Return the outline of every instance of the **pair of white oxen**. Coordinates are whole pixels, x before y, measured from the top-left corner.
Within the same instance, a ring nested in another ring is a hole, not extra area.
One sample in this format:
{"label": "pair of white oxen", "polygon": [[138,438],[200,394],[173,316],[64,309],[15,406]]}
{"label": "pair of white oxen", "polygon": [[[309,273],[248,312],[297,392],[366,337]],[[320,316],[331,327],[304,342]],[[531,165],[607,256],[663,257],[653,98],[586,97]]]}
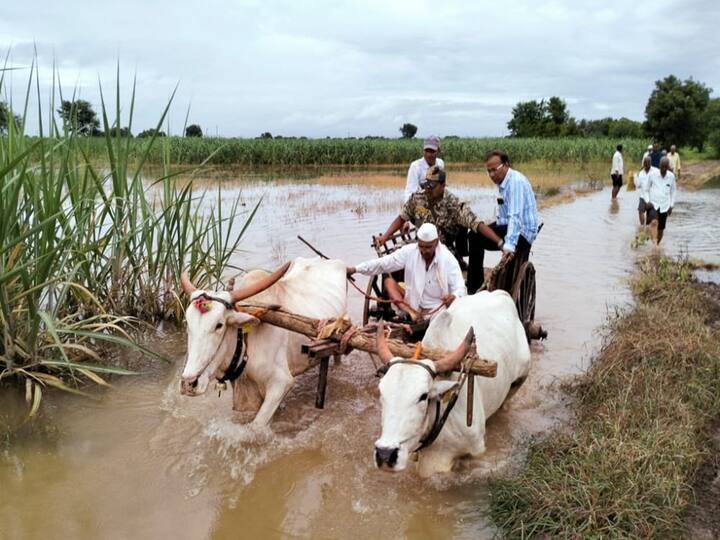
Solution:
{"label": "pair of white oxen", "polygon": [[[441,432],[434,442],[418,451],[418,468],[422,476],[449,471],[457,458],[468,455],[477,456],[484,452],[485,421],[504,403],[513,382],[525,378],[529,370],[530,351],[524,330],[511,297],[504,291],[482,292],[457,299],[450,308],[433,318],[423,340],[423,347],[453,351],[440,361],[424,359],[413,362],[397,362],[388,349],[382,333],[378,332],[378,353],[388,369],[379,384],[382,413],[382,434],[375,443],[374,460],[378,468],[400,472],[406,468],[411,454],[417,450],[434,425],[438,400],[457,385],[458,376],[450,370],[460,362],[471,343],[469,329],[474,330],[478,357],[497,362],[497,373],[494,378],[478,377],[474,385],[473,426],[467,427],[465,417],[467,391],[463,389]],[[317,319],[340,317],[346,313],[346,266],[342,261],[298,258],[271,274],[257,270],[246,274],[235,290],[208,293],[197,289],[183,274],[182,283],[191,300],[186,312],[188,339],[187,361],[182,374],[181,393],[193,397],[204,393],[210,382],[223,379],[230,366],[240,327],[254,326],[246,335],[247,362],[243,375],[232,383],[234,410],[257,410],[252,424],[267,425],[284,397],[294,384],[294,376],[309,368],[309,359],[301,353],[301,343],[308,341],[305,337],[259,321],[253,316],[232,310],[233,303],[249,298],[258,303],[280,305],[288,311]]]}

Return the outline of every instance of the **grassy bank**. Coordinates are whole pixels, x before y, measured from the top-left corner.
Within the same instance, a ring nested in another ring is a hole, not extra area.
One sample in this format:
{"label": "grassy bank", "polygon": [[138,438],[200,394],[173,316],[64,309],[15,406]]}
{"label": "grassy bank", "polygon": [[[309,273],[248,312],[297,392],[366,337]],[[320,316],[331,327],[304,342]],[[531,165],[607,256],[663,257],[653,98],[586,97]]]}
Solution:
{"label": "grassy bank", "polygon": [[654,257],[643,260],[632,284],[637,303],[631,311],[612,317],[608,324],[605,345],[588,372],[567,389],[574,400],[575,419],[573,424],[530,446],[526,465],[517,477],[493,481],[491,511],[495,522],[511,537],[676,537],[684,535],[684,516],[694,499],[692,485],[699,468],[709,455],[714,422],[720,414],[720,295],[715,287],[693,283],[691,268],[686,262]]}
{"label": "grassy bank", "polygon": [[[51,124],[48,128],[53,137],[28,138],[21,130],[26,121],[9,123],[7,133],[0,137],[0,385],[14,384],[23,389],[31,416],[38,412],[44,391],[51,387],[79,394],[87,384],[107,385],[106,375],[128,373],[109,364],[108,350],[120,346],[133,348],[153,357],[154,353],[141,347],[133,333],[138,327],[164,319],[180,321],[184,302],[178,297],[180,271],[188,270],[200,284],[218,283],[253,214],[240,209],[239,200],[223,206],[221,192],[210,193],[211,204],[204,203],[206,193],[193,191],[193,183],[178,183],[166,160],[161,173],[150,179],[140,171],[158,140],[144,140],[140,155],[134,143],[115,134],[111,126],[132,123],[132,117],[121,118],[119,98],[115,111],[102,110],[105,137],[93,141],[94,155],[103,164],[99,166],[88,154],[88,140],[77,136],[71,126]],[[162,124],[167,108],[157,123]],[[0,71],[0,93],[3,81]]]}
{"label": "grassy bank", "polygon": [[[206,161],[212,165],[241,165],[251,168],[259,168],[267,166],[289,168],[304,166],[352,165],[405,165],[421,156],[422,141],[418,139],[244,139],[164,137],[161,144],[155,146],[147,154],[148,163],[161,163],[168,158],[173,164],[198,164]],[[480,163],[488,150],[499,148],[506,151],[515,162],[540,161],[582,163],[594,160],[605,160],[609,163],[616,145],[620,142],[624,143],[626,156],[637,156],[638,163],[648,141],[638,139],[620,141],[598,138],[520,139],[502,138],[450,138],[442,142],[442,157],[453,163]],[[85,138],[84,143],[88,156],[101,158],[104,151],[101,138]],[[134,158],[145,152],[146,139],[129,139],[129,157]]]}

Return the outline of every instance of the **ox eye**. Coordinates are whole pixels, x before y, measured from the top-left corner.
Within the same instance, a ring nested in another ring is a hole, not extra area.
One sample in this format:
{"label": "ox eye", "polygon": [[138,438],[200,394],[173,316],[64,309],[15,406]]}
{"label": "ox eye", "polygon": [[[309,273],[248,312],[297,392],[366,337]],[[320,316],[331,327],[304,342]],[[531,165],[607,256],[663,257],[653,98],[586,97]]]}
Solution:
{"label": "ox eye", "polygon": [[423,393],[420,397],[418,401],[420,402],[428,399],[428,394],[427,393]]}
{"label": "ox eye", "polygon": [[217,323],[216,328],[215,326],[215,330],[218,330],[222,328],[223,326],[223,324],[221,323]]}

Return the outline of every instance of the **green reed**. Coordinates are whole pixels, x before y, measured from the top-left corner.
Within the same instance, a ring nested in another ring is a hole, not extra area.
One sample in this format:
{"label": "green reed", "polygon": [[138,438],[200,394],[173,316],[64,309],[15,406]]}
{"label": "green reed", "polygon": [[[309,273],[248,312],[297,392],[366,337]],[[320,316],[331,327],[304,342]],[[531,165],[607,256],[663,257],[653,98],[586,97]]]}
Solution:
{"label": "green reed", "polygon": [[[23,131],[28,107],[26,105],[20,127],[9,121],[7,133],[0,137],[0,367],[0,380],[24,383],[32,414],[37,412],[44,387],[51,386],[79,393],[87,382],[107,384],[101,374],[128,374],[104,361],[108,346],[124,346],[156,356],[139,345],[134,332],[144,322],[181,319],[183,304],[178,292],[180,271],[187,269],[197,284],[217,286],[258,206],[246,214],[236,202],[223,210],[220,198],[193,191],[192,182],[180,182],[170,170],[167,142],[154,138],[136,142],[120,136],[117,126],[131,125],[135,100],[134,85],[127,118],[121,117],[119,81],[115,93],[116,103],[112,120],[103,95],[102,110],[105,137],[93,140],[78,135],[72,124],[58,125],[51,113],[48,127],[43,126],[42,109],[38,107],[39,137],[28,137]],[[151,153],[162,156],[162,174],[150,180],[140,173]],[[36,67],[32,65],[26,97],[27,104],[33,87],[41,101]],[[168,112],[172,98],[156,123],[159,131]],[[230,224],[245,221],[243,228],[234,232]],[[55,110],[54,96],[48,105]],[[0,92],[4,80],[0,72]]]}

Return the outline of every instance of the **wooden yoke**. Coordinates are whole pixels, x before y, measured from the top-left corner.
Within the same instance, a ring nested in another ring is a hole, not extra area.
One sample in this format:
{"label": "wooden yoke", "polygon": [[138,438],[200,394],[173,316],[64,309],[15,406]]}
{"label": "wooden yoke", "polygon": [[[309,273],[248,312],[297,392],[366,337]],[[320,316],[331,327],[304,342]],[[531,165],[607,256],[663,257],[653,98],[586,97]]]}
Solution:
{"label": "wooden yoke", "polygon": [[[294,332],[302,334],[314,340],[318,338],[320,320],[307,317],[287,312],[278,306],[239,303],[235,305],[235,310],[256,316],[263,322]],[[497,369],[497,363],[477,357],[476,350],[471,350],[466,357],[466,361],[471,362],[470,374],[488,377],[495,377]],[[371,353],[377,354],[375,334],[369,335],[362,332],[356,332],[349,339],[347,343],[349,347]],[[413,357],[415,350],[415,344],[407,344],[397,339],[388,339],[387,343],[390,350],[393,355],[408,359]],[[341,337],[353,326],[350,320],[342,319],[337,321],[327,321],[335,326],[335,330],[328,336],[323,335],[322,337],[339,343]],[[422,357],[434,360],[439,360],[447,355],[448,351],[435,349],[423,348]]]}

